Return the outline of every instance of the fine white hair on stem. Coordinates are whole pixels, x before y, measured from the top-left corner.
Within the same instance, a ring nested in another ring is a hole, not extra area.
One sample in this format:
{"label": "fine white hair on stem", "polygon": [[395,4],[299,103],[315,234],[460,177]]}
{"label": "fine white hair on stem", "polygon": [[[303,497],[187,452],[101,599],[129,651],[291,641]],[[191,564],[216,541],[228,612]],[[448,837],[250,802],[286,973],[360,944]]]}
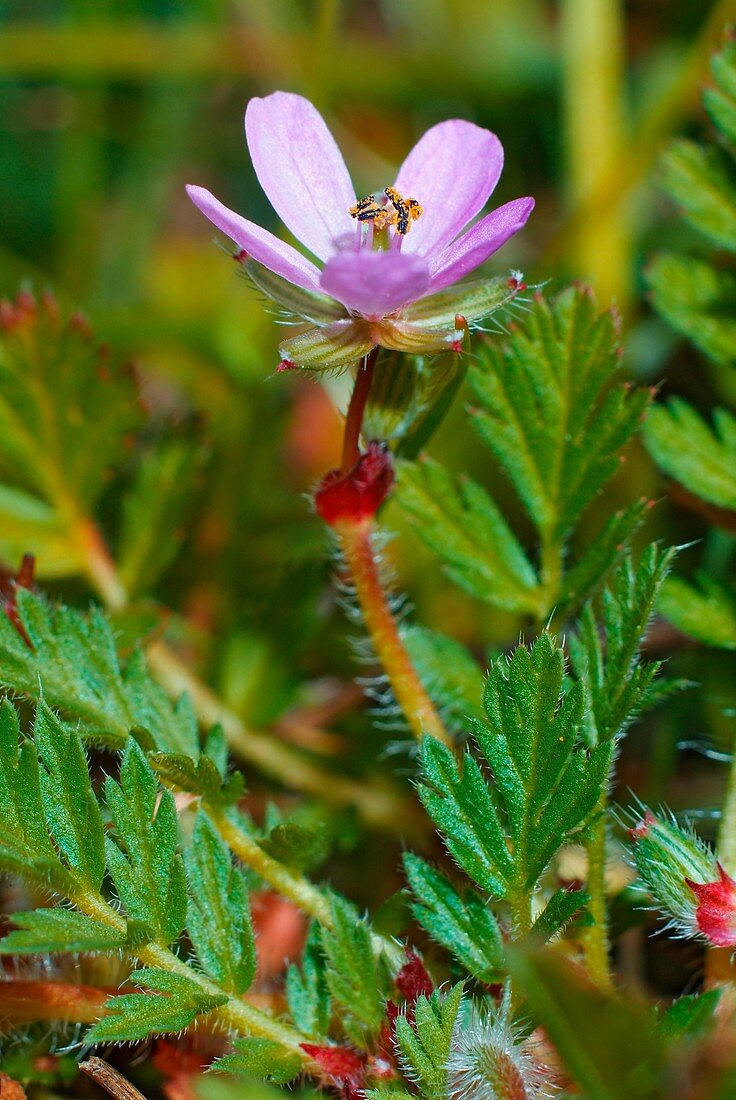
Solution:
{"label": "fine white hair on stem", "polygon": [[534,1042],[524,1036],[519,1027],[511,1021],[508,997],[504,997],[502,1005],[496,1010],[471,1007],[467,1013],[460,1013],[454,1031],[451,1050],[447,1064],[447,1100],[550,1100],[558,1091],[552,1071],[536,1054]]}

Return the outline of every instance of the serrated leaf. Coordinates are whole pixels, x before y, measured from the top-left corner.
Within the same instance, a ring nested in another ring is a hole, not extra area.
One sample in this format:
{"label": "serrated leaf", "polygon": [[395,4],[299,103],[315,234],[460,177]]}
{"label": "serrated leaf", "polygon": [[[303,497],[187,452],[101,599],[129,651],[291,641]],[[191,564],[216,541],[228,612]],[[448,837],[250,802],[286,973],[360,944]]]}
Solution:
{"label": "serrated leaf", "polygon": [[225,1072],[240,1077],[259,1077],[281,1085],[289,1084],[299,1074],[303,1067],[302,1059],[294,1052],[289,1050],[273,1040],[255,1037],[234,1040],[234,1052],[223,1056],[213,1063],[211,1072]]}
{"label": "serrated leaf", "polygon": [[408,622],[401,627],[401,637],[427,691],[434,703],[439,706],[447,724],[462,728],[467,717],[481,717],[482,674],[480,666],[464,646],[451,637]]}
{"label": "serrated leaf", "polygon": [[296,1026],[301,1032],[312,1037],[323,1038],[328,1035],[330,1020],[330,998],[326,978],[326,961],[321,945],[320,927],[314,923],[310,929],[302,955],[301,967],[291,963],[286,974],[286,994],[289,1011]]}
{"label": "serrated leaf", "polygon": [[589,900],[588,894],[581,890],[560,889],[554,893],[547,903],[544,909],[535,920],[529,935],[542,946],[565,929],[570,922],[584,910]]}
{"label": "serrated leaf", "polygon": [[[4,303],[6,321],[0,331],[0,481],[7,490],[23,492],[27,503],[39,515],[44,506],[52,508],[57,521],[48,525],[26,525],[23,551],[35,553],[42,571],[46,569],[47,553],[53,575],[69,575],[85,568],[78,535],[73,529],[73,513],[89,514],[108,484],[110,472],[123,458],[126,435],[136,426],[140,418],[131,372],[122,370],[94,340],[87,325],[77,317],[65,318],[51,295],[45,295],[38,301],[24,292],[12,303]],[[4,525],[0,525],[0,557],[13,561],[17,550],[19,513],[15,508],[15,522],[9,522],[7,544]]]}
{"label": "serrated leaf", "polygon": [[599,312],[591,293],[573,287],[549,302],[539,296],[525,321],[517,326],[508,340],[486,343],[479,351],[481,362],[470,370],[469,379],[481,406],[472,419],[514,486],[529,515],[546,541],[554,543],[565,539],[576,520],[618,468],[620,451],[631,438],[649,398],[648,393],[615,381],[618,370],[618,331],[612,312]]}
{"label": "serrated leaf", "polygon": [[701,571],[695,575],[695,583],[690,583],[679,577],[669,577],[662,588],[659,600],[659,608],[663,616],[680,631],[710,646],[727,649],[736,649],[736,598],[731,590]]}
{"label": "serrated leaf", "polygon": [[31,644],[31,648],[7,616],[0,616],[0,686],[39,702],[42,698],[51,706],[78,721],[83,738],[115,748],[122,747],[133,730],[138,739],[162,750],[185,753],[196,758],[199,751],[198,727],[191,705],[184,696],[174,705],[159,685],[153,680],[141,655],[136,652],[124,665],[120,662],[110,621],[101,610],[94,608],[87,614],[61,606],[55,606],[39,594],[20,588],[16,594],[19,621]]}
{"label": "serrated leaf", "polygon": [[414,522],[419,535],[443,562],[450,577],[465,590],[488,603],[513,610],[536,613],[539,603],[537,576],[521,545],[492,499],[479,484],[467,477],[457,483],[439,463],[426,459],[418,464],[400,463],[397,500]]}
{"label": "serrated leaf", "polygon": [[151,1035],[177,1033],[185,1029],[200,1015],[206,1014],[227,1002],[227,997],[208,994],[192,980],[185,976],[154,968],[135,970],[129,979],[152,993],[126,994],[113,997],[105,1004],[108,1014],[92,1026],[85,1036],[85,1041],[90,1044],[105,1042],[139,1041]]}
{"label": "serrated leaf", "polygon": [[98,951],[113,952],[125,946],[126,940],[125,934],[101,922],[88,917],[84,914],[59,907],[12,914],[13,925],[19,926],[0,940],[0,954],[17,955]]}
{"label": "serrated leaf", "polygon": [[415,918],[435,941],[447,949],[474,978],[486,983],[496,983],[505,970],[502,936],[497,922],[487,902],[472,890],[461,896],[442,874],[415,855],[407,852],[404,856],[404,866],[409,884],[417,900],[412,909]]}
{"label": "serrated leaf", "polygon": [[106,840],[107,863],[117,892],[129,918],[148,928],[150,940],[167,945],[177,939],[185,924],[187,900],[183,863],[178,852],[178,820],[173,795],[168,791],[160,791],[153,772],[136,741],[130,740],[122,759],[119,784],[108,776],[105,787],[107,805],[115,824],[117,839],[108,836]]}
{"label": "serrated leaf", "polygon": [[487,720],[472,723],[478,745],[493,774],[493,784],[487,783],[475,758],[466,753],[461,771],[450,751],[427,737],[421,746],[425,783],[420,790],[422,801],[442,834],[450,854],[482,890],[515,901],[534,887],[558,849],[582,827],[596,806],[608,774],[612,750],[606,744],[589,754],[578,741],[584,714],[584,696],[577,684],[563,694],[564,657],[550,635],[543,633],[529,649],[519,646],[508,661],[503,657],[490,667],[484,695]]}
{"label": "serrated leaf", "polygon": [[453,1034],[463,992],[462,982],[445,995],[436,990],[429,999],[421,995],[416,1002],[413,1027],[405,1015],[399,1015],[395,1022],[395,1040],[400,1062],[405,1075],[415,1083],[420,1094],[426,1100],[442,1100],[447,1094],[447,1065],[451,1047]]}
{"label": "serrated leaf", "polygon": [[696,229],[702,233],[717,247],[736,252],[736,182],[733,165],[718,147],[703,147],[690,140],[681,139],[671,143],[662,159],[665,188],[681,209],[683,218]]}
{"label": "serrated leaf", "polygon": [[647,280],[654,308],[676,332],[684,336],[696,347],[718,364],[730,366],[736,364],[736,278],[733,273],[693,256],[680,256],[670,253],[661,253],[651,262],[647,271]]}
{"label": "serrated leaf", "polygon": [[656,463],[669,475],[698,497],[723,508],[736,509],[736,418],[724,409],[713,410],[714,425],[712,429],[693,407],[681,399],[674,398],[665,406],[657,406],[651,409],[644,429],[645,440],[649,451]]}
{"label": "serrated leaf", "polygon": [[42,803],[51,835],[65,863],[73,873],[76,881],[96,894],[100,888],[105,870],[104,831],[100,809],[91,786],[86,756],[78,733],[66,728],[43,702],[37,709],[34,730],[34,736],[40,762],[40,782]]}
{"label": "serrated leaf", "polygon": [[188,908],[187,929],[202,968],[222,988],[234,994],[242,994],[249,988],[255,974],[256,961],[254,937],[251,923],[247,885],[243,874],[234,864],[229,851],[204,811],[199,810],[195,823],[191,843],[185,858],[190,897]]}
{"label": "serrated leaf", "polygon": [[369,927],[352,904],[345,899],[333,895],[331,899],[332,928],[322,930],[322,945],[328,964],[326,977],[328,989],[342,1016],[342,1025],[349,1038],[358,1045],[365,1045],[367,1038],[381,1027],[384,1014],[384,996],[387,991],[387,980],[381,964],[375,957]]}
{"label": "serrated leaf", "polygon": [[283,822],[275,825],[260,842],[262,848],[280,862],[297,870],[307,870],[324,861],[329,850],[329,841],[326,829],[323,825],[309,828],[294,822]]}
{"label": "serrated leaf", "polygon": [[50,838],[42,803],[38,754],[33,741],[21,737],[17,712],[9,699],[0,701],[0,818],[3,827],[0,836],[0,869],[45,885],[54,886],[62,892],[69,889],[72,879],[68,871],[62,864]]}
{"label": "serrated leaf", "polygon": [[611,517],[604,526],[588,543],[582,555],[575,560],[571,559],[562,582],[558,607],[568,610],[577,606],[592,593],[609,572],[623,557],[633,535],[640,526],[647,511],[647,502],[638,501]]}
{"label": "serrated leaf", "polygon": [[217,765],[205,750],[198,760],[180,753],[148,753],[148,760],[160,780],[168,786],[174,789],[201,795],[208,803],[219,807],[234,804],[241,796],[244,789],[244,778],[241,773],[234,773],[224,781]]}
{"label": "serrated leaf", "polygon": [[655,701],[654,680],[661,666],[659,662],[641,663],[640,652],[663,585],[676,551],[661,549],[653,543],[643,553],[637,565],[627,556],[614,575],[611,585],[604,591],[602,599],[603,612],[601,633],[593,604],[588,604],[581,615],[577,633],[569,638],[569,647],[573,666],[584,689],[586,701],[586,739],[592,744],[612,740],[622,735],[640,711]]}
{"label": "serrated leaf", "polygon": [[169,439],[140,456],[135,480],[123,499],[121,528],[117,548],[117,569],[122,584],[130,596],[150,592],[176,556],[184,539],[184,523],[195,498],[193,484],[202,460],[202,451],[196,443],[179,439]]}

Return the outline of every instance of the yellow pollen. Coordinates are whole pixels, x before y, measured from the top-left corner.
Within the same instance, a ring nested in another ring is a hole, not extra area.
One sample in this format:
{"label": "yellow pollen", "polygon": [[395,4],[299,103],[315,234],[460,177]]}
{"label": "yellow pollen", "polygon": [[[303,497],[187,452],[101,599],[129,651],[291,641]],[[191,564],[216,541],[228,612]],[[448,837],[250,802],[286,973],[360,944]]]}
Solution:
{"label": "yellow pollen", "polygon": [[394,188],[386,186],[384,193],[387,203],[377,202],[374,193],[366,196],[349,209],[350,216],[361,222],[373,222],[374,228],[379,231],[392,225],[401,236],[408,234],[412,222],[422,215],[424,209],[416,198],[405,198]]}

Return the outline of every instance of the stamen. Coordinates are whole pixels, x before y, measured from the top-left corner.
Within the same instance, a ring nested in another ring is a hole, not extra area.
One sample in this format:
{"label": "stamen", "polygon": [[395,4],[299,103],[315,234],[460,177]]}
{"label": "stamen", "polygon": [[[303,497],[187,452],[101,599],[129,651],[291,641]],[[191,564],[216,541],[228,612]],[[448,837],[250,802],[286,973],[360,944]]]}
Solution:
{"label": "stamen", "polygon": [[376,201],[374,194],[368,195],[349,208],[349,214],[359,222],[368,222],[378,231],[386,229],[390,226],[394,227],[398,236],[403,237],[409,232],[412,222],[421,216],[424,210],[416,198],[404,198],[395,188],[385,187],[384,195],[388,202],[382,204]]}

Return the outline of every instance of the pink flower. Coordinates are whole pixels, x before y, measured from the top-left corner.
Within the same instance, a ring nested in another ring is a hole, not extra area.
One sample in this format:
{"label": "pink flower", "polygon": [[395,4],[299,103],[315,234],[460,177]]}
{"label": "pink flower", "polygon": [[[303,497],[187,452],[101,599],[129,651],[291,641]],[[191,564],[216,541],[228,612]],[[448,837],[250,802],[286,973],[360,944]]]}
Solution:
{"label": "pink flower", "polygon": [[287,228],[319,262],[319,266],[296,249],[231,210],[200,186],[188,186],[188,194],[201,211],[239,246],[238,256],[260,288],[310,327],[279,347],[285,363],[321,369],[343,366],[367,354],[375,345],[416,353],[446,350],[459,340],[454,317],[459,314],[472,323],[511,299],[522,286],[518,278],[472,280],[448,291],[482,264],[525,224],[535,203],[531,197],[516,199],[467,226],[482,210],[500,177],[504,149],[494,134],[464,120],[447,120],[428,130],[403,162],[392,187],[359,203],[338,147],[316,107],[296,94],[278,92],[249,102],[245,118],[246,137],[254,168],[267,197]]}

